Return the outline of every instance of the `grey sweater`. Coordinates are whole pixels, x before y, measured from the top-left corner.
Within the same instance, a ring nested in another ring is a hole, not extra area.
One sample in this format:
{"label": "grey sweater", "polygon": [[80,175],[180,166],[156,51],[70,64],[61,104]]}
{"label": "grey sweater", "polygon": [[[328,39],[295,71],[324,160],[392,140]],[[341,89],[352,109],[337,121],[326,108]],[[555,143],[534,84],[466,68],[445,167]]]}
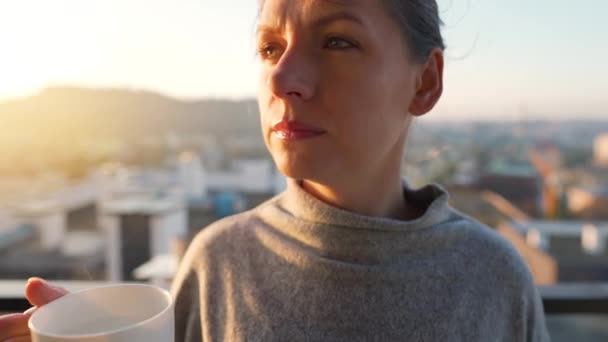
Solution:
{"label": "grey sweater", "polygon": [[549,341],[542,304],[530,273],[515,249],[497,233],[451,208],[445,191],[434,184],[415,191],[404,187],[404,194],[426,208],[424,215],[410,222],[358,215],[328,205],[309,195],[295,181],[290,180],[286,191],[252,210],[216,222],[199,233],[189,247],[172,286],[172,293],[176,301],[176,342],[215,341]]}

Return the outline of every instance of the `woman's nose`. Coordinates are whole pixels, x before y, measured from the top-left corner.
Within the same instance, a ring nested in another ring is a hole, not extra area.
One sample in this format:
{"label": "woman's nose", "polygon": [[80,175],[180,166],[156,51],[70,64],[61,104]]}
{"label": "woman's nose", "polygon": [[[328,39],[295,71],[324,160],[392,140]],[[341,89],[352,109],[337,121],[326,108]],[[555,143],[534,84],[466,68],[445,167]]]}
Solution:
{"label": "woman's nose", "polygon": [[303,56],[298,54],[295,50],[287,49],[283,54],[277,63],[269,73],[266,80],[267,84],[274,96],[283,99],[297,99],[305,101],[311,99],[314,95],[315,84],[314,79],[314,70],[313,63]]}

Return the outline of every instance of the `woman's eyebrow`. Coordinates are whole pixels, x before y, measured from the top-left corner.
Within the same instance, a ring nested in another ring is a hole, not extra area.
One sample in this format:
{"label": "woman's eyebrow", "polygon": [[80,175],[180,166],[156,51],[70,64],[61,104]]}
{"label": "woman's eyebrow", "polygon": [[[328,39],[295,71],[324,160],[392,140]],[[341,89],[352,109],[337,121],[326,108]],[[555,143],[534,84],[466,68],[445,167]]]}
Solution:
{"label": "woman's eyebrow", "polygon": [[[349,21],[362,26],[365,26],[363,20],[359,17],[349,12],[341,11],[342,12],[337,12],[327,15],[318,17],[312,21],[312,27],[323,27],[331,24],[337,21]],[[263,24],[259,24],[256,29],[256,35],[263,32],[274,31],[280,31],[284,28],[278,26]]]}
{"label": "woman's eyebrow", "polygon": [[321,27],[326,26],[334,22],[339,21],[349,21],[355,23],[359,25],[365,26],[362,20],[358,16],[353,14],[349,12],[341,11],[342,12],[337,12],[324,16],[318,18],[314,20],[312,25],[315,27]]}

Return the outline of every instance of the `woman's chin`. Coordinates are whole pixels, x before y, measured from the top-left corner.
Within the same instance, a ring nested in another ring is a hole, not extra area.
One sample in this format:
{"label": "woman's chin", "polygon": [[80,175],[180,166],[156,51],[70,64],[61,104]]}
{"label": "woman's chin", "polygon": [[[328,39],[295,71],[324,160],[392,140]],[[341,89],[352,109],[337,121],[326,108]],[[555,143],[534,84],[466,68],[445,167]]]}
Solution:
{"label": "woman's chin", "polygon": [[277,165],[277,167],[281,173],[285,176],[289,178],[298,179],[309,179],[311,178],[311,174],[310,170],[307,170],[307,168],[301,167],[299,167],[295,165]]}
{"label": "woman's chin", "polygon": [[275,159],[275,163],[278,169],[284,176],[295,179],[313,179],[318,178],[319,174],[317,167],[315,167],[314,163],[306,163],[301,161],[295,160],[279,160]]}
{"label": "woman's chin", "polygon": [[286,153],[283,151],[273,151],[272,156],[277,168],[284,176],[295,179],[303,179],[320,181],[328,179],[340,169],[340,164],[341,160],[336,160],[336,158],[328,158],[324,153]]}

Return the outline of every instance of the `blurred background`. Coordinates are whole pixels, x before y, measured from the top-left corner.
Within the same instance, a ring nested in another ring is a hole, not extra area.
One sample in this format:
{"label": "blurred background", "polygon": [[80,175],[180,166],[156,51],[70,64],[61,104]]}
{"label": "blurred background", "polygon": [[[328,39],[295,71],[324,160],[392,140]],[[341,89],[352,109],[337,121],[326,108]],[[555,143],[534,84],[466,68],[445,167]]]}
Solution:
{"label": "blurred background", "polygon": [[[192,236],[213,221],[256,206],[284,189],[285,180],[277,171],[263,143],[255,98],[258,67],[253,43],[257,6],[254,0],[87,0],[25,0],[0,3],[0,311],[9,312],[23,305],[22,291],[24,280],[33,275],[62,282],[70,289],[108,281],[147,281],[168,286],[177,263]],[[447,47],[445,93],[437,109],[415,122],[403,163],[403,176],[414,188],[433,181],[449,189],[453,206],[487,224],[511,241],[525,258],[544,297],[553,341],[604,341],[608,339],[608,102],[604,92],[608,85],[608,46],[604,42],[608,33],[608,2],[601,0],[536,0],[439,0]]]}

